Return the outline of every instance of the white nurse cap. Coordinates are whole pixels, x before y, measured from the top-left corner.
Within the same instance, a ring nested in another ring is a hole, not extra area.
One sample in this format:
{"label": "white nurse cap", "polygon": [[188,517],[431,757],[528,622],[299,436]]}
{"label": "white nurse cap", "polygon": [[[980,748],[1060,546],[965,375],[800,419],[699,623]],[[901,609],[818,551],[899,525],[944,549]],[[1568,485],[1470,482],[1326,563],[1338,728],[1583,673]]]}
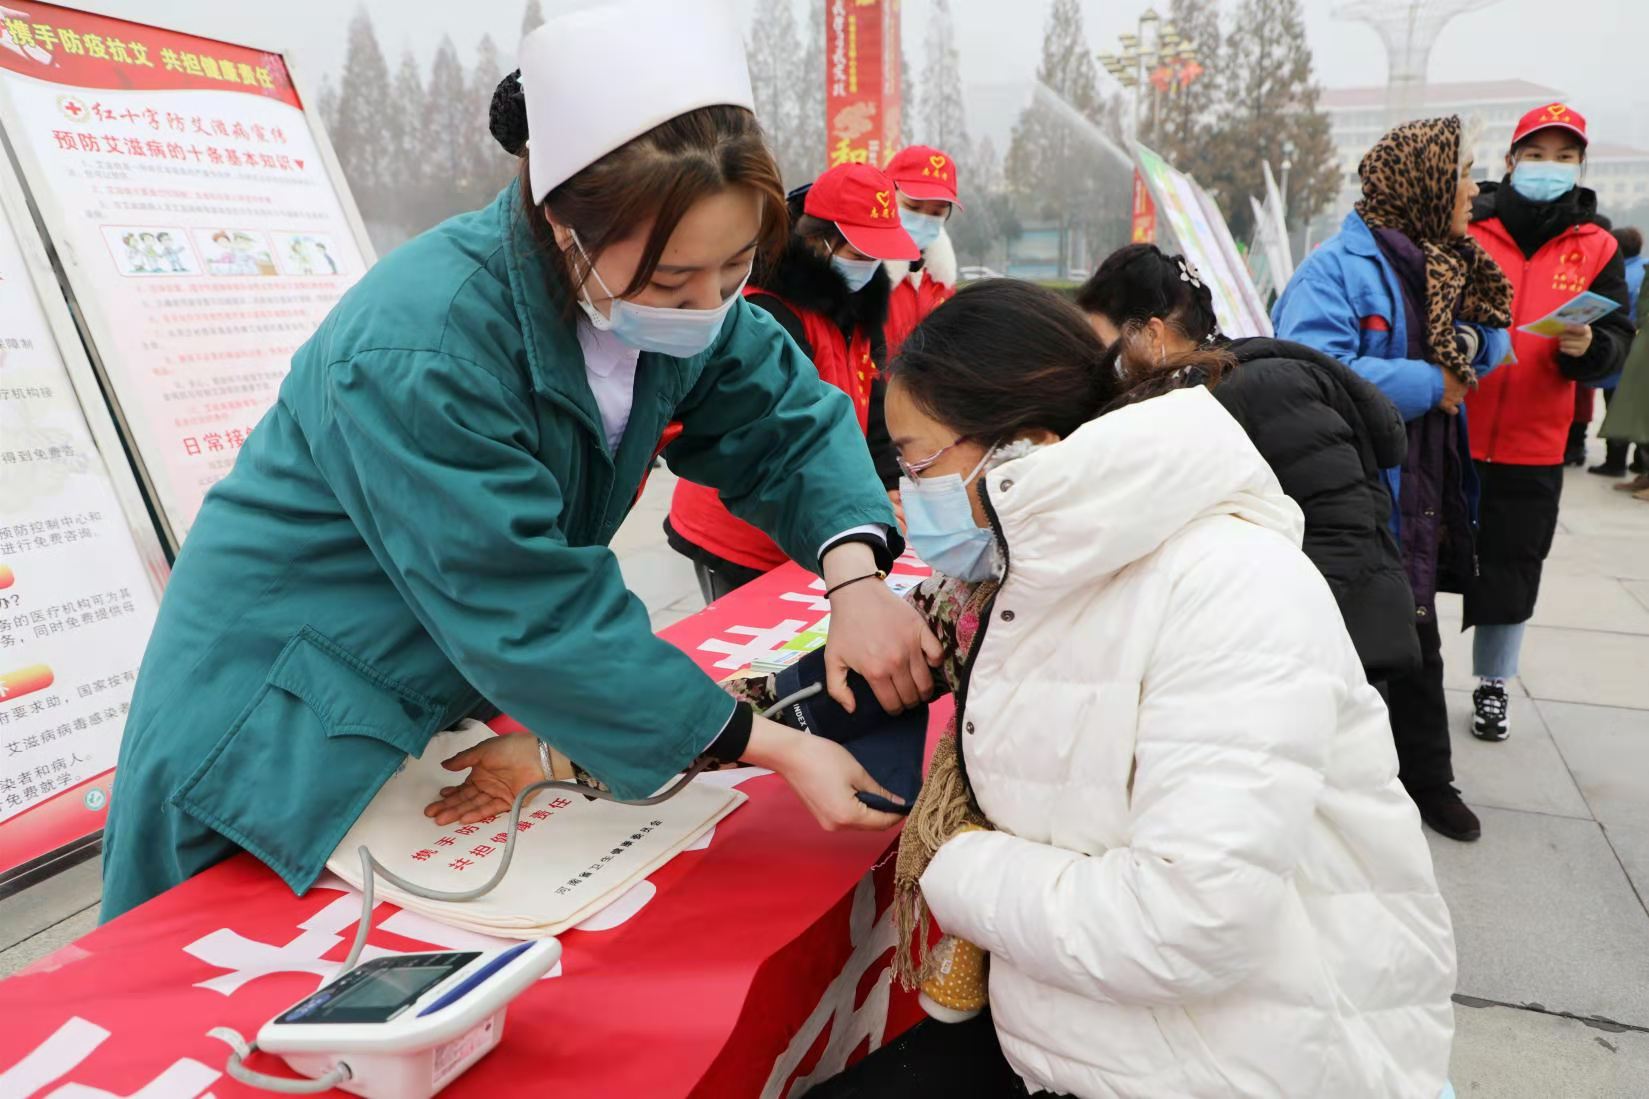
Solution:
{"label": "white nurse cap", "polygon": [[733,105],[755,110],[742,38],[729,0],[613,0],[553,16],[523,40],[520,52],[521,81],[527,114],[529,171],[533,201],[540,203],[550,191],[604,155],[670,119],[706,106]]}

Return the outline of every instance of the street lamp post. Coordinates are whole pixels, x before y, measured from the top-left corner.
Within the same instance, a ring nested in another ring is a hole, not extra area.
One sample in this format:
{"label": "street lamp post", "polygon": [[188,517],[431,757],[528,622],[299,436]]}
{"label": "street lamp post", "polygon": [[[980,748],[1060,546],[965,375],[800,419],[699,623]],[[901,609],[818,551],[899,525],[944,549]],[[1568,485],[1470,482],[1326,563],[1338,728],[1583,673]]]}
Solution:
{"label": "street lamp post", "polygon": [[1183,37],[1174,23],[1164,19],[1151,7],[1139,17],[1136,32],[1119,34],[1119,52],[1098,54],[1098,62],[1132,97],[1129,139],[1137,141],[1142,127],[1142,114],[1148,113],[1150,122],[1159,122],[1162,101],[1174,97],[1206,72],[1200,63],[1196,45]]}
{"label": "street lamp post", "polygon": [[1285,227],[1287,219],[1288,199],[1288,189],[1290,173],[1293,164],[1292,159],[1296,150],[1293,141],[1286,138],[1282,146],[1282,154],[1280,178],[1280,197],[1283,204]]}
{"label": "street lamp post", "polygon": [[[1165,21],[1150,7],[1140,15],[1136,32],[1119,35],[1120,52],[1098,54],[1098,62],[1132,97],[1132,109],[1124,114],[1129,121],[1129,144],[1137,142],[1140,136],[1142,105],[1149,98],[1152,123],[1160,123],[1161,96],[1177,96],[1206,71],[1199,62],[1196,44],[1186,40],[1172,21]],[[1155,237],[1155,209],[1148,188],[1136,168],[1134,177],[1131,239],[1137,243],[1149,242]]]}

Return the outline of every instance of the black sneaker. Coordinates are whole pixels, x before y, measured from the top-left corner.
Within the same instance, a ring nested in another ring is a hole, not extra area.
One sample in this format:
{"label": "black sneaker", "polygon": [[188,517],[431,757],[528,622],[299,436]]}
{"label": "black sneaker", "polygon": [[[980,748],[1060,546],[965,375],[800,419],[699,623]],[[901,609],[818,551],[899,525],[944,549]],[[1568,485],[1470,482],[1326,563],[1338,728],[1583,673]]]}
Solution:
{"label": "black sneaker", "polygon": [[1504,684],[1484,682],[1473,692],[1474,714],[1472,732],[1478,739],[1488,741],[1504,741],[1509,737],[1508,698]]}
{"label": "black sneaker", "polygon": [[1480,839],[1481,825],[1479,819],[1463,802],[1458,791],[1451,786],[1445,786],[1417,793],[1410,791],[1424,824],[1446,837],[1461,842],[1472,842]]}
{"label": "black sneaker", "polygon": [[1612,465],[1607,462],[1587,468],[1587,473],[1614,478],[1624,478],[1628,471],[1626,464]]}

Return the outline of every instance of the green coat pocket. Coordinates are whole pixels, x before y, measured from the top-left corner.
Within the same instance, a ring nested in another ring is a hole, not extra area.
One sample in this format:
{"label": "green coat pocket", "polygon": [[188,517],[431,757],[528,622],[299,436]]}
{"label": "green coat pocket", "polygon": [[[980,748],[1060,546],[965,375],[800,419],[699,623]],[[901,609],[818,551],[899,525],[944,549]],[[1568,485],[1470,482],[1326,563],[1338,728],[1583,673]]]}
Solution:
{"label": "green coat pocket", "polygon": [[307,626],[287,643],[247,707],[188,779],[169,797],[172,804],[269,864],[297,893],[307,890],[356,818],[408,755],[420,755],[439,724],[442,708],[436,701],[386,677]]}

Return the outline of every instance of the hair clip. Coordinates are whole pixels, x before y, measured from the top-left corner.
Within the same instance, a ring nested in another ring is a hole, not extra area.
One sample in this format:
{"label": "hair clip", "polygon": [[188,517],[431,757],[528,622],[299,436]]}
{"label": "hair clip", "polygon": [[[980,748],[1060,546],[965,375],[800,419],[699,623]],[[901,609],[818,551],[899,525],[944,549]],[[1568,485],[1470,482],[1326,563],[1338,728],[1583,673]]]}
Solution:
{"label": "hair clip", "polygon": [[1200,290],[1203,286],[1196,268],[1187,261],[1184,256],[1176,257],[1180,273],[1180,280],[1187,282]]}

